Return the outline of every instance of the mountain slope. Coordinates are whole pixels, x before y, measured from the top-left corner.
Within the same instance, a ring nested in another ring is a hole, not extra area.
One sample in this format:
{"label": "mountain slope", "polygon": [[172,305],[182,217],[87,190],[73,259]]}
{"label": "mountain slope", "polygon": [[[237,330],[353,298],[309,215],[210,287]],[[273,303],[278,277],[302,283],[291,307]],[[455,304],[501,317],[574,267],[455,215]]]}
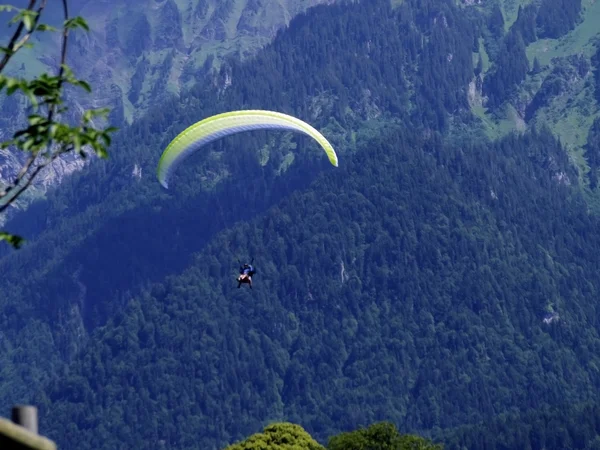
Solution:
{"label": "mountain slope", "polygon": [[[293,21],[293,25],[254,59],[245,63],[231,61],[181,100],[173,99],[118,134],[112,148],[112,158],[106,163],[94,164],[72,177],[44,201],[12,223],[34,242],[0,260],[3,277],[0,290],[3,312],[0,317],[7,342],[19,342],[24,329],[10,326],[13,315],[41,321],[36,326],[53,335],[53,352],[46,351],[44,361],[67,360],[84,348],[86,332],[103,323],[144,285],[184,269],[191,255],[224,227],[256,216],[296,189],[307,186],[322,169],[331,170],[321,152],[308,139],[276,133],[257,133],[233,137],[214,144],[181,168],[170,191],[164,191],[153,176],[162,149],[180,131],[198,118],[229,109],[270,108],[298,115],[322,130],[337,148],[341,161],[352,154],[361,135],[376,135],[380,126],[373,124],[357,135],[360,124],[370,120],[411,120],[417,126],[443,126],[450,110],[468,108],[464,92],[472,71],[470,52],[462,50],[471,39],[469,26],[451,2],[432,7],[433,14],[444,14],[457,25],[448,29],[421,18],[416,28],[410,20],[416,5],[408,3],[399,11],[392,11],[385,1],[367,5],[319,7]],[[448,66],[448,79],[427,83],[420,81],[449,46],[457,56]],[[0,388],[7,401],[12,402],[25,396],[25,386],[16,375]],[[423,34],[437,32],[443,45],[439,47],[423,42]],[[6,368],[20,360],[20,353],[6,353]],[[447,110],[438,109],[438,97],[447,96]],[[27,362],[37,366],[35,351]],[[22,267],[28,271],[27,283],[23,282]],[[260,160],[252,149],[261,149]],[[17,369],[17,375],[29,376]]]}
{"label": "mountain slope", "polygon": [[502,415],[489,423],[461,428],[437,435],[436,441],[444,442],[444,447],[449,450],[469,448],[500,448],[516,450],[526,448],[533,450],[540,450],[549,448],[596,449],[600,448],[600,430],[599,426],[600,410],[596,402],[586,402],[573,405],[569,404],[556,407],[546,407],[520,414]]}
{"label": "mountain slope", "polygon": [[[570,197],[570,189],[542,167],[540,161],[556,161],[559,167],[566,163],[564,150],[546,131],[487,145],[444,146],[438,138],[423,139],[416,133],[391,130],[363,144],[369,146],[334,172],[321,175],[311,186],[286,198],[262,216],[218,233],[180,276],[171,277],[132,299],[125,312],[94,333],[90,344],[65,373],[34,400],[43,407],[46,432],[64,448],[113,448],[120,445],[150,448],[162,439],[169,448],[220,448],[260,428],[266,421],[287,419],[301,424],[317,439],[379,420],[392,420],[409,432],[476,422],[494,414],[594,396],[598,379],[597,307],[585,300],[599,293],[600,239],[597,220],[587,215],[584,200]],[[240,253],[256,255],[258,271],[254,291],[235,289],[232,263]]]}
{"label": "mountain slope", "polygon": [[571,2],[547,0],[531,1],[523,0],[519,1],[507,0],[475,7],[489,10],[488,23],[495,32],[491,32],[481,40],[474,56],[477,60],[481,58],[481,72],[472,84],[470,98],[472,109],[488,126],[488,132],[492,137],[546,123],[561,139],[579,168],[583,185],[587,186],[589,182],[589,158],[585,151],[590,129],[595,118],[600,117],[600,97],[595,95],[596,83],[594,79],[600,68],[599,63],[594,56],[600,49],[600,33],[597,24],[600,19],[600,2],[578,0]]}
{"label": "mountain slope", "polygon": [[[117,110],[114,118],[118,123],[120,118],[129,121],[145,112],[147,107],[160,103],[168,92],[178,94],[183,87],[198,80],[203,72],[232,54],[246,58],[270,41],[280,27],[285,27],[295,15],[326,0],[230,0],[219,2],[212,0],[177,1],[173,0],[145,0],[141,2],[76,0],[69,3],[71,15],[82,15],[90,24],[90,33],[76,32],[71,42],[69,63],[79,77],[89,80],[96,93],[88,101],[76,96],[76,101],[86,106],[93,104],[109,104]],[[58,51],[58,39],[49,39],[49,35],[42,34],[31,51],[21,52],[12,66],[24,75],[55,69],[55,60],[47,55],[53,50]],[[49,9],[47,20],[54,24],[59,18],[58,11]]]}

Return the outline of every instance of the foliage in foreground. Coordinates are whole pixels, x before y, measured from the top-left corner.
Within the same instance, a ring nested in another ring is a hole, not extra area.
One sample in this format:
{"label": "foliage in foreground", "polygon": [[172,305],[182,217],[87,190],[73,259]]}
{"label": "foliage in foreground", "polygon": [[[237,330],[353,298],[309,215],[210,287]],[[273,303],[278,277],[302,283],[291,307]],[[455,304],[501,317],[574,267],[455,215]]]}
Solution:
{"label": "foliage in foreground", "polygon": [[226,450],[321,450],[325,450],[323,446],[313,439],[301,426],[286,422],[274,423],[264,428],[263,432],[254,434],[242,442],[234,444],[226,448]]}
{"label": "foliage in foreground", "polygon": [[386,422],[382,422],[354,431],[340,434],[331,438],[328,443],[327,450],[442,450],[443,446],[432,442],[419,436],[413,435],[401,435],[393,424]]}
{"label": "foliage in foreground", "polygon": [[229,446],[224,450],[369,450],[442,450],[442,446],[421,437],[413,435],[401,435],[393,424],[386,422],[377,423],[368,427],[349,432],[342,433],[331,438],[326,448],[314,440],[301,426],[287,422],[274,423],[264,428],[263,432],[254,434],[242,442]]}
{"label": "foliage in foreground", "polygon": [[[62,0],[64,19],[61,31],[62,41],[57,72],[54,76],[44,73],[31,80],[8,76],[3,73],[14,55],[30,45],[31,38],[37,32],[59,31],[53,27],[39,22],[47,1],[31,0],[26,8],[21,9],[8,5],[0,5],[0,12],[17,10],[15,15],[8,24],[16,24],[16,28],[7,45],[0,47],[0,54],[4,54],[0,62],[0,95],[4,91],[7,96],[19,94],[28,101],[27,126],[16,131],[11,139],[0,143],[0,149],[8,149],[12,151],[21,151],[28,155],[20,169],[6,186],[0,186],[0,214],[4,212],[22,196],[42,170],[64,155],[73,153],[82,158],[86,158],[90,149],[93,153],[102,158],[107,158],[107,148],[111,142],[110,134],[117,130],[112,127],[97,129],[94,121],[107,117],[109,109],[94,109],[82,111],[79,125],[74,126],[65,121],[64,116],[69,109],[65,105],[64,92],[66,85],[82,88],[90,94],[91,88],[88,83],[75,77],[71,69],[66,63],[68,40],[71,30],[79,28],[89,31],[89,27],[82,17],[69,17],[67,0]],[[18,249],[23,243],[22,237],[0,230],[0,241],[5,241]]]}

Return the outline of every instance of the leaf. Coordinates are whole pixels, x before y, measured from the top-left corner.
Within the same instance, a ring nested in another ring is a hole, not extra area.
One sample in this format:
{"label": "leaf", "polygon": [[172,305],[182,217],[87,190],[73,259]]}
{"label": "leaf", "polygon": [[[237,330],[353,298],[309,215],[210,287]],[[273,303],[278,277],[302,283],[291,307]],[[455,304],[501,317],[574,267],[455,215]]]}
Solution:
{"label": "leaf", "polygon": [[23,17],[23,23],[25,27],[28,32],[32,30],[33,29],[34,19],[31,15],[27,14],[24,14]]}
{"label": "leaf", "polygon": [[37,108],[39,104],[36,98],[31,90],[27,88],[28,89],[22,89],[31,102],[33,107],[36,108]]}
{"label": "leaf", "polygon": [[61,67],[63,71],[63,77],[71,81],[74,79],[74,74],[72,70],[69,65],[65,64],[61,64]]}
{"label": "leaf", "polygon": [[89,31],[89,27],[86,21],[82,17],[78,16],[65,20],[64,24],[64,28],[68,30],[72,29],[81,28],[85,30],[85,31]]}
{"label": "leaf", "polygon": [[79,134],[74,134],[74,136],[72,138],[73,145],[75,150],[79,153],[81,148],[81,140]]}
{"label": "leaf", "polygon": [[31,150],[35,144],[35,139],[32,137],[28,137],[22,145],[21,148],[22,150],[27,151]]}
{"label": "leaf", "polygon": [[73,83],[73,84],[82,88],[88,92],[89,93],[93,92],[92,91],[91,87],[86,81],[80,80],[75,80]]}
{"label": "leaf", "polygon": [[33,114],[29,116],[28,119],[30,125],[37,125],[42,123],[47,120],[46,119],[46,118],[36,114]]}
{"label": "leaf", "polygon": [[25,241],[25,239],[19,236],[13,235],[6,232],[0,231],[0,241],[4,240],[14,248],[19,249]]}
{"label": "leaf", "polygon": [[16,90],[20,88],[21,84],[19,80],[15,78],[7,78],[7,85],[6,83],[7,89],[7,95],[12,95]]}
{"label": "leaf", "polygon": [[17,14],[9,21],[9,25],[10,24],[16,23],[20,21],[23,14],[21,12]]}
{"label": "leaf", "polygon": [[111,142],[111,138],[107,134],[103,134],[101,137],[104,142],[104,146],[106,147],[110,146]]}
{"label": "leaf", "polygon": [[54,27],[46,24],[39,24],[36,28],[37,31],[57,31],[57,28]]}
{"label": "leaf", "polygon": [[108,153],[105,148],[100,148],[96,149],[96,154],[102,159],[107,159],[108,157]]}
{"label": "leaf", "polygon": [[32,31],[36,20],[38,16],[38,12],[28,9],[22,9],[13,19],[15,22],[21,19],[28,33]]}

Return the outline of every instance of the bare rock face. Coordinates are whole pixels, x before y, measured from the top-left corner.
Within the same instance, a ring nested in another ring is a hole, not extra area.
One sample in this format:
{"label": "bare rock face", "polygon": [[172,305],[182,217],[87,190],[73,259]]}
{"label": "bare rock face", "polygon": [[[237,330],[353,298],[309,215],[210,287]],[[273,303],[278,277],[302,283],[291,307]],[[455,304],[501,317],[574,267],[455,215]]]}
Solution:
{"label": "bare rock face", "polygon": [[268,37],[273,37],[282,24],[289,22],[289,13],[280,3],[275,0],[249,0],[237,24],[237,30],[239,34],[246,35],[262,35]]}
{"label": "bare rock face", "polygon": [[5,185],[11,180],[15,177],[25,160],[24,155],[4,149],[0,149],[0,184]]}
{"label": "bare rock face", "polygon": [[234,0],[221,0],[213,11],[209,21],[204,27],[200,35],[207,40],[211,41],[224,41],[228,36],[228,32],[227,25],[235,7],[236,1]]}
{"label": "bare rock face", "polygon": [[[16,212],[27,207],[33,199],[45,193],[48,189],[61,183],[66,177],[79,170],[86,164],[89,159],[84,160],[73,154],[69,154],[57,159],[40,171],[28,191],[4,213],[0,215],[0,227],[6,223]],[[14,180],[26,160],[27,154],[4,149],[0,151],[0,186],[4,186]]]}

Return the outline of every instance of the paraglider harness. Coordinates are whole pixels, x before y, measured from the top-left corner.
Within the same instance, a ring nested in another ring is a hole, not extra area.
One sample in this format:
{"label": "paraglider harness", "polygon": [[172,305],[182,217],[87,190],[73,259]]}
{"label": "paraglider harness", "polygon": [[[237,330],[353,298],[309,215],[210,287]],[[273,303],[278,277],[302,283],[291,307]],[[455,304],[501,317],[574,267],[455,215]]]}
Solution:
{"label": "paraglider harness", "polygon": [[238,260],[240,267],[239,275],[237,279],[238,283],[238,289],[240,288],[242,283],[248,283],[252,290],[252,277],[255,273],[255,269],[252,265],[254,258],[252,258],[250,264],[246,264],[242,265],[240,260]]}

